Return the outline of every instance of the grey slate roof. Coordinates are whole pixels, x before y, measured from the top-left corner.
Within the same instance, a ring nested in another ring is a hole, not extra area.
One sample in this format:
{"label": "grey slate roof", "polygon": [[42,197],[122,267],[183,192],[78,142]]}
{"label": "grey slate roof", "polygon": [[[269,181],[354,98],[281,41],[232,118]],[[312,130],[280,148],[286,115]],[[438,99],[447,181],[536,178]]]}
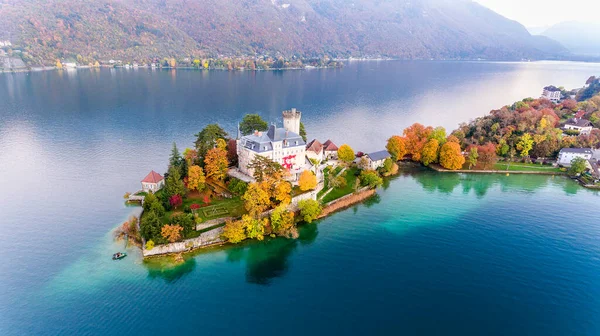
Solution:
{"label": "grey slate roof", "polygon": [[306,146],[306,145],[301,136],[293,132],[286,131],[284,128],[278,128],[272,124],[267,132],[263,132],[258,135],[252,134],[241,137],[240,145],[256,152],[265,152],[273,150],[273,143],[276,142],[284,141],[284,149],[285,148],[289,148],[302,146]]}
{"label": "grey slate roof", "polygon": [[366,154],[372,161],[376,161],[383,160],[387,158],[389,158],[392,156],[385,150],[381,150],[383,151],[379,151],[371,153]]}
{"label": "grey slate roof", "polygon": [[567,125],[573,125],[579,127],[586,127],[591,126],[591,122],[589,120],[578,118],[571,118],[564,124]]}
{"label": "grey slate roof", "polygon": [[560,151],[560,153],[575,153],[588,154],[592,154],[592,152],[591,148],[562,148]]}

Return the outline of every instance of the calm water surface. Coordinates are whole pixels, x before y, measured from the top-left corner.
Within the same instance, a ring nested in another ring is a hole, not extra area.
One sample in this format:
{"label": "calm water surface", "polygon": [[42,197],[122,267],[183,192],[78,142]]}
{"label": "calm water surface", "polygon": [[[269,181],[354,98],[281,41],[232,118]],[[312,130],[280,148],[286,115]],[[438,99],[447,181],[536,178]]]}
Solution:
{"label": "calm water surface", "polygon": [[599,335],[600,329],[600,222],[599,195],[562,178],[537,176],[443,175],[421,170],[407,170],[366,203],[302,228],[300,240],[279,239],[199,252],[177,268],[158,261],[142,263],[135,248],[128,251],[132,256],[115,263],[109,256],[124,245],[112,242],[110,231],[137,209],[123,206],[122,193],[138,188],[139,181],[151,168],[163,172],[173,140],[183,148],[192,144],[194,135],[207,123],[218,122],[232,132],[243,113],[260,113],[269,121],[280,122],[280,110],[292,107],[300,108],[310,135],[350,144],[363,152],[382,148],[386,138],[416,121],[453,128],[459,123],[526,96],[537,96],[544,84],[578,87],[590,75],[600,73],[600,65],[567,63],[370,62],[349,64],[345,69],[275,72],[220,72],[125,70],[0,74],[0,291],[0,335],[102,334],[107,335],[184,333],[391,334]]}

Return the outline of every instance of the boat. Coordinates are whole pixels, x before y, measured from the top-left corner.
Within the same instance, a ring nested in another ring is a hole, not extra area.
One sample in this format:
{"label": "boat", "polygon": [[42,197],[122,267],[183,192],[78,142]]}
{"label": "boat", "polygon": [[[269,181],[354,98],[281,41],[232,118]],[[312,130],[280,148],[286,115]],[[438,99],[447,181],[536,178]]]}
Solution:
{"label": "boat", "polygon": [[128,255],[125,253],[118,252],[114,254],[113,253],[112,259],[115,260],[119,260],[124,258]]}

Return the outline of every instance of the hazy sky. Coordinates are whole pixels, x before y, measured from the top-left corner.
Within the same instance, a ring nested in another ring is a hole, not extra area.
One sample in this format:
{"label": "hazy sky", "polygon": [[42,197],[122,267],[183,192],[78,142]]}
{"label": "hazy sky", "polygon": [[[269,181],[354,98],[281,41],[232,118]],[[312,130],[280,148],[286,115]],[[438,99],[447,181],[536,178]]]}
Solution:
{"label": "hazy sky", "polygon": [[510,19],[515,20],[527,27],[546,26],[565,21],[587,21],[591,22],[599,20],[600,12],[600,0],[571,0],[567,1],[551,0],[474,0],[485,6]]}

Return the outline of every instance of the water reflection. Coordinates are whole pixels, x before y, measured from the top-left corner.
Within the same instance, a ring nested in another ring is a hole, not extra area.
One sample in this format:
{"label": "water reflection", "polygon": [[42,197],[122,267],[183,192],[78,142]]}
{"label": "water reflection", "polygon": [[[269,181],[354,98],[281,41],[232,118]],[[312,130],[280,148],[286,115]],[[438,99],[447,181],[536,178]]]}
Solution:
{"label": "water reflection", "polygon": [[143,262],[148,270],[148,279],[161,279],[168,283],[174,283],[181,279],[186,275],[191,273],[196,267],[196,258],[190,258],[179,264],[174,265],[174,262],[171,257],[151,259]]}

